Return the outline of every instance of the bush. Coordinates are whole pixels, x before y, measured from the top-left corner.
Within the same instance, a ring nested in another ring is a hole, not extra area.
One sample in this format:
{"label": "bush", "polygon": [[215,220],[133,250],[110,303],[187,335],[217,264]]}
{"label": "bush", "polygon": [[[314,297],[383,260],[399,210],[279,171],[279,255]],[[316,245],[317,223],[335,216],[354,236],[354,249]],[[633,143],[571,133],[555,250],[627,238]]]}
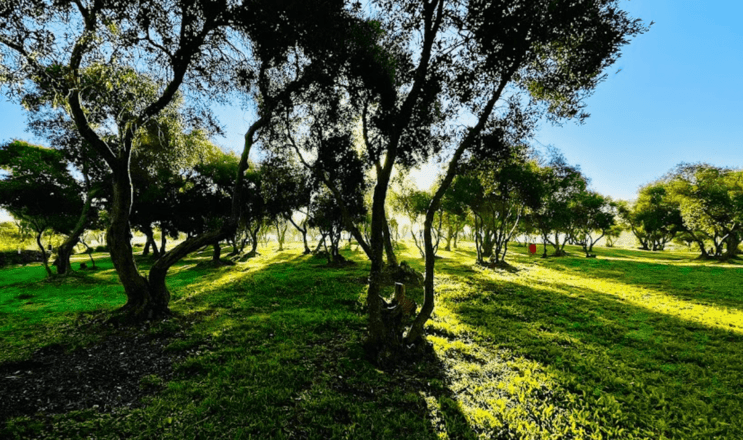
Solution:
{"label": "bush", "polygon": [[23,250],[21,251],[10,251],[0,252],[0,268],[8,265],[25,264],[36,262],[43,262],[42,252],[34,250]]}
{"label": "bush", "polygon": [[107,246],[108,245],[101,245],[93,248],[95,252],[108,252],[109,250]]}

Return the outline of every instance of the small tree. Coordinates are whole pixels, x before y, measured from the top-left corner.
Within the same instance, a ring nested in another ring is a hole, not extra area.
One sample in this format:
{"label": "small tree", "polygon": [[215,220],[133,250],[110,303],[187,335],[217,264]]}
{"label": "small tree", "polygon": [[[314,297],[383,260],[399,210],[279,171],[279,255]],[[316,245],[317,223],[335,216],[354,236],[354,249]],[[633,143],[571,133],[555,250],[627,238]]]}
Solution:
{"label": "small tree", "polygon": [[663,180],[646,185],[640,189],[637,201],[632,204],[622,203],[617,205],[619,214],[626,223],[630,225],[630,229],[640,243],[643,250],[662,251],[667,243],[671,241],[677,233],[685,230],[678,202],[672,198],[668,191],[668,186]]}
{"label": "small tree", "polygon": [[617,241],[617,240],[626,229],[624,225],[620,223],[616,223],[617,217],[619,215],[617,210],[617,212],[615,215],[615,224],[607,230],[605,235],[606,247],[614,247]]}
{"label": "small tree", "polygon": [[669,195],[678,205],[687,235],[699,243],[699,234],[707,237],[713,244],[713,257],[733,257],[737,255],[743,229],[743,172],[705,164],[681,164],[666,178]]}
{"label": "small tree", "polygon": [[612,206],[609,200],[603,196],[593,191],[587,191],[577,195],[573,207],[573,212],[576,225],[573,233],[577,242],[583,249],[587,257],[592,257],[593,246],[602,238],[606,236],[609,231],[615,224],[614,214],[612,211]]}
{"label": "small tree", "polygon": [[540,194],[540,200],[532,218],[535,228],[539,231],[543,241],[544,248],[543,257],[547,257],[547,243],[553,246],[555,256],[565,255],[564,246],[570,238],[575,236],[575,230],[578,225],[578,219],[573,208],[579,195],[586,191],[587,181],[577,166],[569,165],[561,154],[554,152],[549,164],[542,168],[538,175],[537,193]]}
{"label": "small tree", "polygon": [[[51,149],[16,140],[0,146],[0,168],[8,173],[0,178],[0,206],[27,225],[35,231],[37,244],[42,253],[43,263],[48,275],[53,275],[49,264],[47,250],[42,242],[43,234],[48,231],[54,231],[65,234],[73,229],[84,204],[82,197],[83,188],[69,173],[66,160],[61,152]],[[69,254],[66,259],[66,267],[69,267]],[[60,259],[60,265],[65,265]]]}

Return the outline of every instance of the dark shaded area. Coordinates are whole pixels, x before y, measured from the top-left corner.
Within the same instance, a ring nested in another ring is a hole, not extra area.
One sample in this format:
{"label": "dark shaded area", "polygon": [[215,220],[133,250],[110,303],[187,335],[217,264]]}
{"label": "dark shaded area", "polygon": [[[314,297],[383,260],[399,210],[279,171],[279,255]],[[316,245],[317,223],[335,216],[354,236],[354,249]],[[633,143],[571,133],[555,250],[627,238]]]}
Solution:
{"label": "dark shaded area", "polygon": [[0,252],[0,268],[10,265],[34,263],[43,261],[43,259],[41,251],[35,250],[24,250],[20,251],[12,251]]}
{"label": "dark shaded area", "polygon": [[31,358],[20,362],[11,362],[0,365],[0,387],[2,394],[0,401],[0,422],[19,416],[31,416],[41,413],[45,416],[96,407],[100,412],[109,412],[118,407],[135,407],[139,405],[141,398],[158,390],[159,385],[141,386],[141,378],[155,374],[162,380],[158,383],[166,383],[173,375],[173,363],[185,357],[186,353],[173,353],[164,349],[173,339],[172,335],[152,335],[145,332],[135,331],[110,335],[99,344],[67,353],[64,347],[58,344],[38,349]]}

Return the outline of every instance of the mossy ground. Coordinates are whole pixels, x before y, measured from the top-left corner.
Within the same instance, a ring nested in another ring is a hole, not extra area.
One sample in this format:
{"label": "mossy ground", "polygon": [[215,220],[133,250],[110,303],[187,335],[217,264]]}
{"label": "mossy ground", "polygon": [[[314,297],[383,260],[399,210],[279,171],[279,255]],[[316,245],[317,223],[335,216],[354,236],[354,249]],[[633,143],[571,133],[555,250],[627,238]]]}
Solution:
{"label": "mossy ground", "polygon": [[[437,306],[427,330],[434,354],[417,364],[383,372],[366,361],[362,347],[365,325],[363,310],[368,265],[360,253],[346,249],[343,255],[360,263],[342,268],[326,268],[324,260],[302,255],[299,245],[280,253],[260,248],[261,255],[232,267],[199,270],[195,265],[211,257],[208,253],[194,255],[174,268],[169,279],[175,317],[148,330],[165,332],[185,329],[187,337],[174,342],[169,349],[192,354],[176,367],[176,376],[140,408],[101,413],[92,409],[48,417],[19,417],[0,427],[0,437],[281,438],[438,438],[743,439],[743,266],[736,263],[698,262],[692,253],[596,248],[597,259],[587,259],[575,248],[568,257],[543,259],[526,256],[524,247],[510,247],[508,270],[476,267],[473,250],[466,245],[455,252],[442,252],[437,264]],[[0,269],[0,362],[23,360],[40,347],[57,343],[73,349],[106,337],[101,318],[126,300],[109,261],[98,254],[100,270],[61,280],[45,281],[40,265]],[[420,269],[422,265],[413,246],[401,251],[401,259]],[[157,377],[145,377],[141,386],[160,385]],[[411,289],[411,295],[420,297],[420,289]]]}

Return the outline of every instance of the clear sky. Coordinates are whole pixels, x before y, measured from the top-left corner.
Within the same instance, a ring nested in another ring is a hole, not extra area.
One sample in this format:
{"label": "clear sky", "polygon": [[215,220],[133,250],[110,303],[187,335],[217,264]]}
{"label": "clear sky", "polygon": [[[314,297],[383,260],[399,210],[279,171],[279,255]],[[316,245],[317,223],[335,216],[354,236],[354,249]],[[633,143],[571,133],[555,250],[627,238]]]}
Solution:
{"label": "clear sky", "polygon": [[[741,81],[743,70],[743,1],[723,0],[635,0],[623,2],[623,7],[635,17],[642,18],[646,23],[655,22],[649,32],[638,37],[623,50],[623,55],[611,71],[608,78],[587,101],[590,118],[582,125],[568,123],[561,127],[544,124],[537,136],[538,143],[555,146],[562,151],[570,163],[579,164],[597,191],[615,198],[632,199],[640,186],[661,176],[680,162],[703,162],[738,168],[743,166],[743,88]],[[216,112],[227,131],[227,137],[216,140],[220,145],[236,150],[242,147],[243,135],[254,118],[252,112],[230,107],[219,107]],[[37,141],[24,131],[25,117],[21,108],[0,98],[0,142],[16,137]],[[435,169],[428,167],[413,175],[419,186],[427,187],[435,176]]]}

